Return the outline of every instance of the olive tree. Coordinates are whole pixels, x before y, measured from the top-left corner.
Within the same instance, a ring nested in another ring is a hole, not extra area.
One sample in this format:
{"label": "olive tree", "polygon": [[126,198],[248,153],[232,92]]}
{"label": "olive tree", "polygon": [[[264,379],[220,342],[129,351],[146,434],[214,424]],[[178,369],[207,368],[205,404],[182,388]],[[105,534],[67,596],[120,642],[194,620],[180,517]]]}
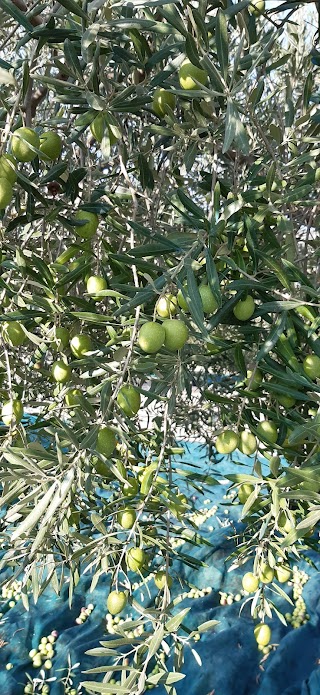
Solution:
{"label": "olive tree", "polygon": [[[0,81],[2,142],[0,165],[1,243],[1,394],[3,401],[1,443],[1,537],[4,550],[0,568],[11,567],[22,579],[22,600],[27,609],[30,589],[36,598],[50,583],[59,592],[64,574],[69,576],[70,599],[83,570],[90,571],[94,588],[105,573],[110,576],[109,613],[117,614],[130,604],[139,617],[94,653],[107,660],[102,684],[85,681],[87,692],[140,693],[159,682],[173,695],[181,673],[184,643],[195,636],[183,626],[187,611],[176,612],[171,594],[174,557],[196,569],[200,562],[173,543],[176,538],[195,546],[203,541],[192,520],[193,502],[181,492],[182,479],[191,491],[218,481],[189,467],[182,476],[177,440],[182,433],[203,435],[215,460],[238,451],[251,456],[252,472],[230,475],[230,483],[246,524],[231,562],[251,572],[252,614],[262,623],[274,608],[267,585],[280,594],[281,575],[303,548],[316,547],[314,530],[320,516],[319,438],[320,422],[318,412],[320,365],[318,278],[319,274],[318,196],[319,118],[316,108],[317,50],[311,55],[303,15],[294,13],[298,2],[265,11],[264,4],[143,0],[136,2],[64,2],[27,7],[22,0],[2,0]],[[159,594],[155,605],[146,609],[136,600],[131,584],[152,572]],[[149,673],[162,645],[173,657],[171,670],[160,660],[156,676]],[[255,633],[260,646],[268,639],[259,625]],[[213,620],[199,629],[213,629]],[[140,636],[127,637],[135,627]],[[269,462],[265,475],[262,457]]]}

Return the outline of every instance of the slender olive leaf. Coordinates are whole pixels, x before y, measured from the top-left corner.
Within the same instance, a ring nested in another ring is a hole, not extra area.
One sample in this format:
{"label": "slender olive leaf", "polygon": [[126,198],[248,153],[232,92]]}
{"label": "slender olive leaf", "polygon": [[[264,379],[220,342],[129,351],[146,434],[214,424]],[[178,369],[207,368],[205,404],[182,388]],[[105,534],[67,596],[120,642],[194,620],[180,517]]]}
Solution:
{"label": "slender olive leaf", "polygon": [[154,273],[155,272],[159,272],[160,269],[154,264],[148,262],[138,258],[133,257],[128,254],[120,254],[110,253],[109,258],[122,262],[128,266],[134,265],[140,270],[144,270],[148,272]]}
{"label": "slender olive leaf", "polygon": [[59,0],[59,4],[60,4],[64,7],[70,12],[80,17],[85,20],[89,21],[89,18],[85,11],[73,0]]}
{"label": "slender olive leaf", "polygon": [[219,307],[223,306],[222,305],[222,298],[221,291],[218,274],[216,268],[212,255],[209,249],[206,247],[205,249],[206,267],[207,276],[209,285]]}
{"label": "slender olive leaf", "polygon": [[221,623],[219,622],[221,621],[214,620],[210,620],[203,623],[202,623],[198,626],[197,630],[199,633],[203,633],[213,629],[214,628]]}
{"label": "slender olive leaf", "polygon": [[[138,644],[142,644],[146,641],[146,637],[150,637],[152,633],[148,632],[148,633],[144,632],[140,637],[130,638],[124,638],[118,639],[120,638],[111,639],[107,641],[100,641],[101,646],[105,648],[111,649],[115,649],[130,645]],[[85,653],[92,655],[94,650],[89,650]]]}
{"label": "slender olive leaf", "polygon": [[[0,67],[1,67],[6,70],[14,70],[14,66],[10,63],[6,61],[2,58],[0,58]],[[26,93],[23,93],[23,97],[25,94]]]}
{"label": "slender olive leaf", "polygon": [[198,144],[199,143],[195,142],[188,147],[187,148],[184,157],[184,163],[186,171],[189,172],[191,171],[194,164],[195,160],[199,153]]}
{"label": "slender olive leaf", "polygon": [[262,259],[267,266],[274,272],[278,279],[285,288],[290,291],[291,289],[291,282],[287,274],[280,264],[275,260],[268,255],[256,249],[257,256]]}
{"label": "slender olive leaf", "polygon": [[70,41],[70,39],[65,39],[63,48],[66,61],[69,68],[73,72],[74,76],[81,80],[79,81],[83,83],[83,75],[80,63],[77,52],[75,48],[74,42]]}
{"label": "slender olive leaf", "polygon": [[257,364],[271,351],[278,341],[279,338],[285,330],[287,322],[287,315],[285,311],[276,321],[267,338],[259,350],[255,357],[255,361]]}
{"label": "slender olive leaf", "polygon": [[272,162],[267,173],[266,179],[266,183],[268,195],[270,197],[271,192],[273,183],[274,183],[276,172],[276,166],[275,162]]}
{"label": "slender olive leaf", "polygon": [[226,119],[225,134],[222,153],[226,153],[230,148],[235,138],[236,132],[236,119],[234,106],[232,100],[228,97],[227,102]]}
{"label": "slender olive leaf", "polygon": [[170,3],[165,9],[161,6],[159,6],[159,11],[162,15],[167,21],[169,25],[177,30],[182,36],[187,37],[187,31],[184,24],[182,19],[174,3]]}
{"label": "slender olive leaf", "polygon": [[277,584],[273,582],[272,583],[270,587],[270,588],[274,593],[278,593],[277,594],[291,605],[294,605],[293,601],[291,599],[285,591]]}
{"label": "slender olive leaf", "polygon": [[[21,467],[29,471],[29,472],[33,471],[34,473],[39,475],[43,473],[40,467],[35,464],[31,459],[26,456],[22,456],[22,451],[18,450],[20,454],[21,452],[21,456],[18,456],[11,448],[8,450],[3,450],[3,454],[4,458],[8,461],[8,463],[17,468]],[[26,453],[29,454],[28,450]]]}
{"label": "slender olive leaf", "polygon": [[99,693],[102,695],[130,695],[132,692],[132,690],[122,686],[115,684],[110,685],[101,683],[101,684],[93,682],[87,681],[82,681],[81,686],[86,689],[90,693]]}
{"label": "slender olive leaf", "polygon": [[243,353],[242,349],[240,345],[236,345],[234,349],[234,354],[235,364],[240,373],[242,377],[245,377],[246,373],[247,370]]}
{"label": "slender olive leaf", "polygon": [[167,45],[156,51],[150,56],[145,64],[145,69],[148,70],[152,68],[159,63],[167,59],[171,54],[175,54],[177,50],[181,51],[181,42],[175,43]]}
{"label": "slender olive leaf", "polygon": [[189,261],[189,259],[186,260],[187,270],[187,284],[188,298],[187,300],[190,312],[192,317],[202,334],[207,335],[207,332],[204,325],[204,316],[202,302],[198,287],[193,270]]}
{"label": "slender olive leaf", "polygon": [[49,488],[47,491],[29,514],[25,518],[20,524],[16,527],[11,536],[11,541],[13,542],[19,538],[22,535],[30,532],[38,522],[42,515],[46,510],[54,493],[55,493],[57,485],[56,480]]}
{"label": "slender olive leaf", "polygon": [[153,190],[154,186],[154,180],[153,173],[145,156],[141,152],[138,155],[138,165],[140,173],[139,178],[141,185],[143,189],[148,189]]}
{"label": "slender olive leaf", "polygon": [[184,619],[190,611],[190,607],[188,607],[179,612],[178,614],[168,620],[165,624],[165,628],[166,632],[171,633],[176,632],[180,626]]}
{"label": "slender olive leaf", "polygon": [[162,684],[171,685],[185,678],[185,674],[174,672],[170,672],[162,671],[160,673],[148,676],[147,683],[158,685],[158,684]]}
{"label": "slender olive leaf", "polygon": [[[225,86],[221,78],[221,76],[218,70],[206,54],[201,60],[201,67],[207,72],[210,79],[211,84],[213,85],[214,89],[218,90],[216,95],[223,97],[225,93]],[[214,94],[211,89],[208,92]]]}
{"label": "slender olive leaf", "polygon": [[37,186],[34,184],[19,171],[17,174],[17,178],[18,182],[21,186],[29,195],[33,195],[40,202],[46,207],[48,203],[47,199],[43,197],[39,191]]}
{"label": "slender olive leaf", "polygon": [[74,480],[75,473],[74,469],[70,469],[62,481],[59,481],[59,486],[40,524],[39,529],[43,527],[52,520],[53,517],[58,508],[62,505],[68,494],[70,490]]}
{"label": "slender olive leaf", "polygon": [[[118,673],[123,671],[132,672],[136,674],[141,673],[129,665],[123,666],[125,665],[113,665],[111,666],[103,666],[85,670],[82,672],[86,674],[103,673],[109,673],[118,672]],[[115,655],[113,651],[113,656]]]}
{"label": "slender olive leaf", "polygon": [[256,308],[256,316],[264,316],[265,314],[285,312],[289,310],[294,309],[305,304],[304,300],[300,300],[282,300],[270,302],[267,302],[260,306]]}
{"label": "slender olive leaf", "polygon": [[228,74],[229,51],[228,42],[228,34],[226,17],[223,11],[219,9],[216,16],[216,24],[215,35],[217,51],[218,58],[222,74],[225,81],[227,80]]}
{"label": "slender olive leaf", "polygon": [[39,185],[46,185],[48,182],[55,181],[60,178],[61,174],[62,174],[66,171],[67,167],[68,166],[66,162],[61,162],[52,167],[45,176],[43,176],[39,182]]}
{"label": "slender olive leaf", "polygon": [[256,484],[260,481],[260,484],[262,479],[248,474],[244,474],[238,473],[236,474],[229,474],[225,475],[225,477],[233,482],[242,483],[251,483]]}
{"label": "slender olive leaf", "polygon": [[242,510],[240,519],[243,520],[247,516],[250,511],[250,510],[256,501],[258,496],[259,491],[256,487],[249,496],[244,505]]}
{"label": "slender olive leaf", "polygon": [[190,14],[192,14],[196,25],[199,30],[200,33],[204,42],[206,48],[208,49],[209,45],[208,35],[207,30],[207,26],[204,20],[204,19],[200,13],[199,10],[194,7],[193,7],[191,8],[190,9]]}
{"label": "slender olive leaf", "polygon": [[1,0],[1,5],[2,9],[8,14],[17,22],[19,26],[21,26],[28,32],[32,32],[34,28],[26,16],[24,12],[23,12],[10,0]]}
{"label": "slender olive leaf", "polygon": [[191,34],[187,33],[185,44],[185,51],[187,56],[192,64],[201,69],[201,64],[199,58],[199,51],[195,40]]}
{"label": "slender olive leaf", "polygon": [[287,53],[279,58],[279,59],[266,66],[265,71],[266,69],[266,74],[268,74],[273,70],[281,66],[286,64],[291,58],[291,54]]}
{"label": "slender olive leaf", "polygon": [[[252,108],[254,109],[261,99],[264,91],[265,86],[265,82],[263,78],[259,78],[257,85],[254,89],[253,88],[249,96],[249,100],[252,104]],[[272,125],[276,130],[276,134],[280,136],[280,141],[281,139],[281,132],[273,123]]]}
{"label": "slender olive leaf", "polygon": [[135,48],[137,54],[141,62],[142,66],[147,57],[150,57],[151,53],[151,50],[149,45],[143,34],[136,29],[132,29],[129,33],[130,38]]}
{"label": "slender olive leaf", "polygon": [[200,219],[205,219],[205,215],[204,211],[189,198],[180,187],[176,192],[179,199],[183,206],[193,215],[197,218]]}
{"label": "slender olive leaf", "polygon": [[[165,5],[172,4],[172,0],[135,0],[135,7],[155,7]],[[131,6],[132,4],[132,0],[124,0],[119,3],[117,2],[113,4],[114,9],[115,8],[121,8],[128,5]]]}

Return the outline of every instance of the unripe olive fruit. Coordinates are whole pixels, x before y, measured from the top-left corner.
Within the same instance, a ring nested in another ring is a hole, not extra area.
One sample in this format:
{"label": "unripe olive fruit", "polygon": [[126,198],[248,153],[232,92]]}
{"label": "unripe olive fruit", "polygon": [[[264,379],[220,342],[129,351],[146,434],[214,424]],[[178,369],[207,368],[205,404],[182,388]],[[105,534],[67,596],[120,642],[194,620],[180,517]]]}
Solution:
{"label": "unripe olive fruit", "polygon": [[77,234],[81,237],[85,239],[91,239],[95,234],[97,230],[99,222],[98,216],[94,213],[83,210],[78,210],[75,215],[75,219],[78,221],[85,221],[85,225],[77,226],[74,228]]}
{"label": "unripe olive fruit", "polygon": [[293,407],[295,405],[296,401],[293,397],[289,396],[284,394],[284,395],[277,394],[276,398],[281,405],[287,409],[289,409]]}
{"label": "unripe olive fruit", "polygon": [[139,484],[137,480],[133,477],[130,477],[122,487],[122,494],[126,497],[131,498],[136,496],[139,490]]}
{"label": "unripe olive fruit", "polygon": [[52,131],[45,131],[40,136],[40,144],[41,158],[45,161],[53,161],[60,157],[62,149],[62,141],[59,135]]}
{"label": "unripe olive fruit", "polygon": [[174,110],[175,106],[175,96],[173,93],[166,90],[162,88],[157,88],[154,93],[152,105],[153,111],[161,118],[167,114],[169,110]]}
{"label": "unripe olive fruit", "polygon": [[[201,85],[205,85],[207,80],[207,74],[205,70],[201,69],[196,66],[187,58],[183,62],[179,70],[179,80],[181,88],[187,90],[196,90],[201,89]],[[200,85],[197,84],[199,81]]]}
{"label": "unripe olive fruit", "polygon": [[253,593],[254,592],[258,589],[259,585],[259,578],[252,573],[253,572],[249,572],[244,575],[242,579],[242,583],[243,589],[249,593]]}
{"label": "unripe olive fruit", "polygon": [[267,420],[265,420],[260,422],[257,426],[257,432],[260,439],[265,442],[269,444],[274,444],[277,442],[278,434],[277,428],[274,422]]}
{"label": "unripe olive fruit", "polygon": [[125,593],[121,591],[111,591],[107,599],[107,606],[108,610],[111,615],[116,615],[122,612],[125,607],[127,603],[127,597]]}
{"label": "unripe olive fruit", "polygon": [[136,513],[134,509],[130,508],[122,510],[117,513],[117,520],[120,525],[125,529],[128,530],[132,528],[135,522],[136,518]]}
{"label": "unripe olive fruit", "polygon": [[280,566],[275,569],[275,575],[277,580],[281,583],[285,583],[289,581],[291,577],[291,569],[285,566],[279,565]]}
{"label": "unripe olive fruit", "polygon": [[5,322],[4,327],[4,337],[7,342],[12,346],[17,347],[22,345],[26,341],[26,336],[22,326],[19,322],[15,321]]}
{"label": "unripe olive fruit", "polygon": [[13,190],[12,185],[8,179],[6,178],[1,177],[0,180],[0,210],[4,209],[8,206],[12,199],[13,195]]}
{"label": "unripe olive fruit", "polygon": [[18,161],[25,162],[30,162],[37,156],[37,152],[33,148],[39,150],[40,144],[39,136],[33,129],[26,127],[21,127],[14,131],[11,140],[11,147],[13,155]]}
{"label": "unripe olive fruit", "polygon": [[67,406],[72,407],[79,405],[81,401],[81,398],[82,394],[80,389],[71,389],[65,394],[65,399]]}
{"label": "unripe olive fruit", "polygon": [[24,411],[22,402],[18,399],[13,399],[6,402],[3,405],[1,413],[2,419],[5,425],[9,426],[14,419],[17,425],[20,422],[23,416]]}
{"label": "unripe olive fruit", "polygon": [[263,623],[259,623],[261,624],[256,625],[254,629],[254,634],[257,644],[263,646],[263,647],[268,645],[270,641],[271,637],[271,630],[269,626]]}
{"label": "unripe olive fruit", "polygon": [[320,377],[320,359],[317,355],[313,354],[305,357],[303,364],[303,369],[305,373],[309,378],[313,380]]}
{"label": "unripe olive fruit", "polygon": [[246,381],[248,389],[252,391],[257,390],[261,384],[263,379],[263,375],[260,369],[257,368],[253,373],[252,369],[247,371]]}
{"label": "unripe olive fruit", "polygon": [[250,319],[254,312],[255,308],[255,304],[253,298],[249,295],[243,300],[239,300],[233,309],[233,313],[236,318],[241,321],[246,321]]}
{"label": "unripe olive fruit", "polygon": [[139,333],[138,340],[139,347],[145,352],[153,354],[159,351],[163,345],[166,337],[165,330],[162,324],[152,322],[147,322],[141,326]]}
{"label": "unripe olive fruit", "polygon": [[117,402],[122,411],[129,417],[132,417],[136,415],[140,407],[141,401],[140,394],[131,384],[126,384],[121,387],[117,396]]}
{"label": "unripe olive fruit", "polygon": [[64,327],[56,327],[55,332],[55,339],[57,346],[57,350],[61,351],[69,345],[70,337],[70,333],[68,329]]}
{"label": "unripe olive fruit", "polygon": [[171,576],[167,575],[166,571],[159,571],[155,574],[154,581],[156,585],[156,586],[159,590],[163,590],[167,584],[169,590],[172,586],[173,581]]}
{"label": "unripe olive fruit", "polygon": [[215,444],[216,449],[219,454],[225,454],[223,455],[229,454],[236,450],[238,446],[239,442],[239,438],[237,434],[231,430],[226,430],[219,435],[218,434]]}
{"label": "unripe olive fruit", "polygon": [[70,342],[70,346],[72,354],[79,359],[85,357],[88,352],[92,351],[92,344],[90,336],[83,334],[77,334],[72,337]]}
{"label": "unripe olive fruit", "polygon": [[51,372],[54,380],[58,383],[64,384],[70,380],[71,374],[71,367],[67,363],[62,360],[57,360],[52,366]]}
{"label": "unripe olive fruit", "polygon": [[262,15],[265,11],[265,0],[251,0],[250,4],[248,8],[250,13],[258,17]]}
{"label": "unripe olive fruit", "polygon": [[145,563],[146,559],[145,553],[142,548],[138,548],[132,547],[128,552],[126,556],[126,562],[129,569],[135,572],[137,572],[142,569]]}
{"label": "unripe olive fruit", "polygon": [[164,346],[169,350],[174,351],[182,349],[187,341],[188,340],[189,332],[187,327],[183,321],[176,319],[168,319],[163,322],[163,327],[165,331],[165,337]]}
{"label": "unripe olive fruit", "polygon": [[241,504],[245,504],[245,503],[254,490],[254,486],[248,483],[244,483],[239,486],[238,493],[238,498]]}
{"label": "unripe olive fruit", "polygon": [[215,312],[218,308],[218,304],[212,292],[210,287],[207,285],[201,285],[199,288],[199,292],[201,299],[203,310],[205,314],[211,314]]}
{"label": "unripe olive fruit", "polygon": [[257,442],[255,437],[252,433],[247,431],[244,431],[240,433],[239,443],[238,447],[241,452],[246,455],[250,456],[254,454],[257,448]]}
{"label": "unripe olive fruit", "polygon": [[171,294],[167,294],[159,298],[156,305],[156,310],[158,315],[162,318],[169,318],[177,313],[177,303],[178,305],[177,297]]}
{"label": "unripe olive fruit", "polygon": [[96,449],[99,453],[103,454],[106,458],[109,458],[113,452],[116,445],[116,437],[114,433],[111,429],[104,425],[100,427],[97,437]]}
{"label": "unripe olive fruit", "polygon": [[274,572],[273,568],[271,568],[269,564],[265,562],[263,562],[260,567],[259,576],[261,582],[266,584],[272,582],[274,578]]}
{"label": "unripe olive fruit", "polygon": [[[177,296],[177,300],[180,307],[183,311],[187,312],[189,311],[189,307],[187,302],[182,291],[183,290],[179,290]],[[187,296],[187,287],[185,285],[184,289]]]}
{"label": "unripe olive fruit", "polygon": [[107,289],[107,283],[104,277],[100,276],[90,276],[87,281],[86,285],[88,294],[90,294],[93,298],[94,299],[98,300],[99,299],[103,299],[103,297],[95,296],[97,292],[99,292]]}
{"label": "unripe olive fruit", "polygon": [[16,169],[16,160],[11,154],[5,154],[0,157],[0,177],[8,180],[12,187],[16,182],[17,178]]}

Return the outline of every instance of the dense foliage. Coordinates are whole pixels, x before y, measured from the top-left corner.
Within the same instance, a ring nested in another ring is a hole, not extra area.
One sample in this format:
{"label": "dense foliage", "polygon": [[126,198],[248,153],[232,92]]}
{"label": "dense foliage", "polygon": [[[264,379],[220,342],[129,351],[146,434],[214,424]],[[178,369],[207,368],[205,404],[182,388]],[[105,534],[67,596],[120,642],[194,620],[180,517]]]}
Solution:
{"label": "dense foliage", "polygon": [[[179,463],[179,437],[200,435],[209,443],[213,462],[238,450],[252,456],[252,474],[230,475],[236,502],[244,505],[245,532],[239,536],[233,564],[245,564],[253,616],[263,622],[274,607],[266,586],[281,594],[284,568],[303,549],[317,546],[315,528],[320,517],[319,404],[320,367],[318,190],[319,128],[316,49],[312,61],[304,23],[291,2],[287,14],[242,3],[145,1],[112,3],[63,1],[52,6],[36,5],[30,10],[20,1],[2,0],[0,60],[2,149],[0,164],[1,248],[1,396],[3,400],[1,442],[2,568],[10,566],[22,579],[22,598],[27,609],[30,587],[36,598],[50,582],[59,594],[65,576],[69,576],[70,601],[81,572],[90,572],[93,588],[104,573],[110,573],[109,613],[118,614],[129,601],[140,617],[95,653],[106,658],[104,685],[86,683],[87,692],[140,693],[161,681],[172,695],[182,664],[184,610],[177,615],[170,597],[172,559],[178,557],[195,569],[198,561],[178,549],[172,540],[183,537],[196,545],[203,542],[192,520],[192,490],[216,483],[215,477]],[[147,611],[132,598],[131,583],[155,568],[159,601]],[[158,675],[149,676],[150,667],[162,644],[175,655],[170,673],[161,660]],[[270,640],[265,626],[256,628],[256,639],[263,648]],[[142,628],[136,640],[125,636],[135,626]],[[268,475],[262,474],[261,455],[269,460]],[[189,486],[190,498],[180,492],[182,478]],[[119,670],[122,683],[107,685]]]}

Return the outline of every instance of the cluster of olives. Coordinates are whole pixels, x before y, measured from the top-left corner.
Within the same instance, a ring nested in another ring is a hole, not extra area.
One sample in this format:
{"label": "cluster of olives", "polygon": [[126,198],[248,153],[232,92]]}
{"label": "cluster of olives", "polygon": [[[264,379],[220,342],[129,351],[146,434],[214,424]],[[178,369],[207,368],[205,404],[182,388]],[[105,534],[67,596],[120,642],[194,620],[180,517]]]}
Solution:
{"label": "cluster of olives", "polygon": [[43,667],[46,670],[50,670],[52,667],[52,659],[54,656],[54,645],[58,636],[57,631],[53,630],[49,635],[41,638],[37,648],[33,648],[29,653],[29,656],[32,661],[33,667],[38,669]]}
{"label": "cluster of olives", "polygon": [[293,569],[293,575],[291,583],[293,587],[293,599],[295,603],[295,606],[292,614],[288,613],[285,616],[287,622],[291,624],[294,629],[298,628],[310,619],[305,602],[302,596],[303,588],[309,578],[308,574],[294,566]]}
{"label": "cluster of olives", "polygon": [[22,127],[15,130],[11,138],[11,153],[7,154],[3,154],[0,158],[0,210],[4,210],[10,203],[13,197],[13,187],[17,180],[17,173],[16,171],[18,162],[30,162],[38,156],[41,160],[48,162],[53,161],[60,156],[62,149],[62,142],[60,136],[56,133],[52,131],[43,132],[40,136],[34,129],[26,127]]}
{"label": "cluster of olives", "polygon": [[[106,613],[106,629],[109,634],[117,634],[117,626],[124,626],[125,629],[125,623],[131,622],[131,617],[121,618],[118,615],[116,616],[111,615],[111,613]],[[126,636],[130,639],[140,637],[144,630],[143,624],[140,624],[132,630],[126,632]]]}
{"label": "cluster of olives", "polygon": [[242,591],[235,594],[231,593],[223,592],[219,592],[220,596],[220,605],[224,606],[225,605],[231,605],[235,602],[237,602],[241,601],[246,592]]}
{"label": "cluster of olives", "polygon": [[[215,446],[218,453],[224,455],[232,454],[237,448],[242,453],[249,456],[253,455],[257,451],[258,445],[256,436],[250,430],[244,430],[237,432],[231,429],[226,429],[218,435],[215,442]],[[277,446],[279,435],[279,431],[275,422],[270,419],[263,419],[256,424],[256,431],[259,442],[259,448],[264,449]],[[302,367],[303,373],[311,380],[315,380],[320,378],[320,358],[314,354],[309,354],[303,358]],[[263,375],[260,369],[256,369],[253,373],[250,369],[247,373],[246,386],[251,391],[255,391],[263,387]],[[296,402],[292,397],[285,394],[279,394],[276,399],[281,405],[287,409],[292,408]],[[286,439],[283,441],[282,446],[287,446],[290,430],[288,430]]]}
{"label": "cluster of olives", "polygon": [[[185,313],[189,311],[191,300],[188,295],[188,290],[186,284],[184,287],[178,291],[177,296],[171,293],[161,296],[157,302],[156,307],[157,318],[164,319],[162,323],[155,321],[149,321],[142,325],[139,333],[138,342],[139,346],[144,353],[155,354],[164,347],[171,351],[181,350],[184,346],[188,339],[189,332],[184,320],[172,318],[177,314],[179,308]],[[198,289],[204,314],[209,315],[213,314],[218,308],[218,304],[209,284],[201,284]],[[244,300],[240,299],[236,304],[233,311],[236,318],[241,321],[247,321],[253,316],[255,309],[255,304],[253,299],[249,294]]]}
{"label": "cluster of olives", "polygon": [[209,586],[202,589],[197,588],[195,587],[191,588],[188,592],[183,592],[179,597],[180,601],[182,601],[187,598],[196,599],[204,598],[207,594],[208,595],[212,593],[212,587]]}
{"label": "cluster of olives", "polygon": [[91,614],[94,609],[94,605],[91,603],[86,607],[82,607],[79,615],[75,620],[75,622],[79,625],[83,624],[88,618]]}
{"label": "cluster of olives", "polygon": [[[218,509],[218,505],[214,505],[209,508],[201,508],[195,512],[189,515],[190,521],[198,527],[198,528],[204,524],[211,518],[215,515]],[[209,500],[205,500],[204,504],[212,502]],[[209,528],[210,531],[214,529],[211,525]]]}
{"label": "cluster of olives", "polygon": [[262,561],[259,566],[257,574],[250,572],[245,573],[242,579],[242,586],[244,591],[248,594],[253,593],[258,590],[259,586],[262,585],[269,584],[275,580],[276,580],[280,583],[288,583],[292,575],[292,571],[290,567],[286,566],[283,562],[279,561],[276,567],[271,567],[266,561]]}
{"label": "cluster of olives", "polygon": [[[4,601],[8,601],[8,608],[13,608],[16,604],[21,598],[22,581],[15,580],[9,583],[11,584],[3,585],[1,592],[1,596]],[[3,615],[3,612],[0,613],[0,619]]]}
{"label": "cluster of olives", "polygon": [[25,695],[30,695],[34,693],[39,693],[42,695],[49,695],[50,691],[50,685],[47,683],[37,683],[36,685],[30,682],[25,685],[23,693],[24,692]]}

